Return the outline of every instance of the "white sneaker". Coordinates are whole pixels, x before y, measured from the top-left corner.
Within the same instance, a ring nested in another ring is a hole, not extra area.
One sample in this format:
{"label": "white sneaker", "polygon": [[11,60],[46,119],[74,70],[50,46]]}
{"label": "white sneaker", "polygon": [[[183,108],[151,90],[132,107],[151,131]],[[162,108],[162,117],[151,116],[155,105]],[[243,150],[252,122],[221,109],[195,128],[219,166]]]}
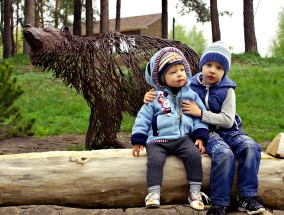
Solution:
{"label": "white sneaker", "polygon": [[190,206],[194,209],[199,210],[203,210],[204,208],[204,204],[202,198],[203,195],[206,199],[207,202],[209,199],[207,195],[202,192],[190,192],[190,196],[189,194],[188,199]]}
{"label": "white sneaker", "polygon": [[145,206],[148,208],[158,208],[160,205],[160,195],[157,193],[154,192],[150,193],[146,196],[145,201]]}

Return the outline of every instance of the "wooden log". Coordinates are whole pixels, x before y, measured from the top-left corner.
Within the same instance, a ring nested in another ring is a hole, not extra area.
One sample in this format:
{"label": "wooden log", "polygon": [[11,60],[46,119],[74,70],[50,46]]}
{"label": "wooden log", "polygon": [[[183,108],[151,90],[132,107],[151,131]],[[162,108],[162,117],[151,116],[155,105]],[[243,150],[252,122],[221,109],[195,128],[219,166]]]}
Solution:
{"label": "wooden log", "polygon": [[[126,208],[144,206],[144,199],[147,193],[146,178],[146,152],[142,153],[141,157],[133,157],[131,153],[131,149],[109,149],[107,150],[85,151],[78,152],[74,151],[58,151],[38,153],[31,153],[0,156],[0,206],[27,205],[53,205],[100,208],[115,208],[119,207]],[[284,209],[284,172],[284,160],[275,158],[262,152],[262,156],[259,173],[259,194],[264,200],[265,206],[275,209]],[[180,159],[170,155],[167,160],[164,170],[164,178],[161,193],[161,204],[179,204],[187,203],[188,186],[183,165]],[[202,155],[202,160],[204,176],[202,190],[209,190],[209,179],[211,164],[210,156]],[[236,194],[236,179],[232,191],[232,195]]]}
{"label": "wooden log", "polygon": [[279,133],[272,141],[267,148],[266,151],[268,153],[275,157],[284,158],[284,133]]}

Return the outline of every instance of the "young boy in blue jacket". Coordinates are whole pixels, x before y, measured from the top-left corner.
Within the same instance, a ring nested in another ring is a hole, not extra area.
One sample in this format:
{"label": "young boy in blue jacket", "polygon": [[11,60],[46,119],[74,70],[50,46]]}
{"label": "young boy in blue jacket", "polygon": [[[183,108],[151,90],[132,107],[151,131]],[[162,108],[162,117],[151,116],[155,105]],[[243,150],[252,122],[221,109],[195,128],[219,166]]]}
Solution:
{"label": "young boy in blue jacket", "polygon": [[[236,84],[230,80],[227,74],[229,72],[231,60],[231,53],[227,46],[220,41],[208,45],[201,57],[199,67],[201,72],[195,75],[192,79],[190,87],[199,95],[207,109],[203,110],[196,105],[194,101],[184,101],[182,105],[183,112],[199,118],[203,122],[208,123],[210,131],[209,135],[209,139],[205,147],[206,153],[210,155],[212,162],[210,177],[211,207],[206,215],[224,215],[226,207],[230,205],[230,191],[233,183],[235,172],[235,157],[238,161],[238,210],[245,211],[249,214],[258,214],[265,211],[261,198],[257,197],[258,183],[258,178],[257,176],[260,162],[261,152],[260,146],[251,138],[242,132],[242,122],[236,111],[236,101],[235,90]],[[145,97],[144,101],[151,101],[151,97],[148,92]]]}
{"label": "young boy in blue jacket", "polygon": [[147,152],[147,177],[148,194],[145,200],[146,207],[159,207],[160,203],[160,189],[163,177],[163,169],[167,156],[172,154],[181,158],[185,167],[187,177],[190,187],[188,199],[191,207],[198,210],[204,210],[204,205],[202,199],[202,195],[206,195],[201,192],[202,176],[202,166],[200,153],[205,153],[204,145],[208,138],[208,125],[204,123],[197,117],[192,117],[191,115],[182,113],[181,104],[184,101],[194,101],[200,108],[205,110],[205,107],[198,95],[189,88],[191,80],[191,73],[190,68],[184,56],[180,50],[170,47],[166,47],[157,52],[148,63],[145,72],[145,77],[148,84],[155,88],[157,95],[153,101],[148,104],[143,105],[138,114],[132,131],[131,142],[134,146],[132,153],[135,156],[139,156],[139,152],[145,147]]}

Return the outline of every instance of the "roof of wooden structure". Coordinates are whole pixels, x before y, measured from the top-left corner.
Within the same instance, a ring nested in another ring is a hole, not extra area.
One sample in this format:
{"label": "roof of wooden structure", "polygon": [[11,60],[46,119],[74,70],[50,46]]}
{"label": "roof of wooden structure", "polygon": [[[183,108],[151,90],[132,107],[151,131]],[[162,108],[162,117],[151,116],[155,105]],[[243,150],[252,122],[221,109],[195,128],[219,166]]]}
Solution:
{"label": "roof of wooden structure", "polygon": [[[137,16],[121,18],[120,25],[120,31],[121,33],[131,31],[135,31],[140,30],[147,29],[148,26],[157,21],[160,19],[161,19],[161,13],[157,13],[159,14],[153,14]],[[95,35],[99,34],[100,30],[100,20],[99,20],[95,22],[94,27],[94,33]],[[110,19],[109,22],[109,30],[111,31],[115,30],[115,19]],[[83,24],[82,29],[82,35],[85,35],[85,24]]]}

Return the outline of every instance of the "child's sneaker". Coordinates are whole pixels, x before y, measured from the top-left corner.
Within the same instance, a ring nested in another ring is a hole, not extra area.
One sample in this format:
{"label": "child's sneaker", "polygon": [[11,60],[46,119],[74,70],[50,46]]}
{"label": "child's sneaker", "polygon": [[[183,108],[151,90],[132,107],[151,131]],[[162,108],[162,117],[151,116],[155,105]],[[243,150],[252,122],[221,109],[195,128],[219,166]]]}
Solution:
{"label": "child's sneaker", "polygon": [[239,201],[238,202],[238,210],[241,211],[245,211],[249,214],[251,215],[254,214],[258,214],[264,211],[265,211],[265,209],[263,205],[262,199],[260,197],[254,196],[256,197],[240,197]]}
{"label": "child's sneaker", "polygon": [[211,206],[209,210],[207,211],[206,215],[225,215],[226,209],[226,207],[220,206]]}
{"label": "child's sneaker", "polygon": [[160,205],[160,195],[157,193],[154,192],[150,193],[146,196],[145,201],[145,206],[148,208],[158,208]]}
{"label": "child's sneaker", "polygon": [[193,191],[195,192],[190,192],[189,197],[188,195],[188,199],[190,206],[194,209],[199,210],[203,210],[204,208],[204,204],[202,199],[202,195],[206,197],[205,198],[209,199],[204,193],[200,192]]}

